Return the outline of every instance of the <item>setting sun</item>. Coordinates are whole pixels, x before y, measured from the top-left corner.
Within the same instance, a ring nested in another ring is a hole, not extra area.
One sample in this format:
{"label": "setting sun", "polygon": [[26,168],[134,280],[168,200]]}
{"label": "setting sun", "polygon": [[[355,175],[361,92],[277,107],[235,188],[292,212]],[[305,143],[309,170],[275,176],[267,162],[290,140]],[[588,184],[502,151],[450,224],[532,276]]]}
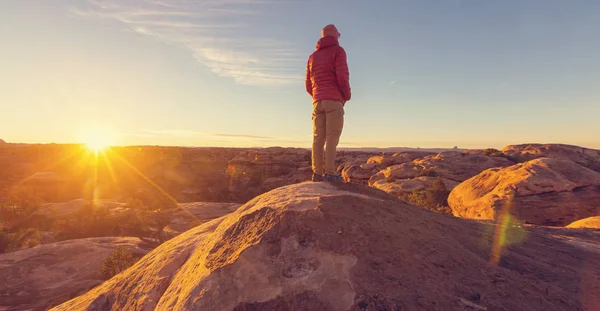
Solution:
{"label": "setting sun", "polygon": [[104,128],[92,128],[85,132],[85,133],[82,137],[83,143],[91,150],[95,152],[100,152],[104,150],[115,143],[114,137],[115,137],[114,133],[108,129]]}

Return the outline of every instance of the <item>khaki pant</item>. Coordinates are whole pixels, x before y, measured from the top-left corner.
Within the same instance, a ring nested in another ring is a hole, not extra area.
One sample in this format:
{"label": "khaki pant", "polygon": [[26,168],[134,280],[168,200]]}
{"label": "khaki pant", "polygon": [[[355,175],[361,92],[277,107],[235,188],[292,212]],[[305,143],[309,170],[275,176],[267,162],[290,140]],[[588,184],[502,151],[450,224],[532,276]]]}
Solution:
{"label": "khaki pant", "polygon": [[[313,104],[313,111],[312,115],[313,125],[312,165],[313,173],[321,175],[324,173],[329,174],[335,174],[336,170],[335,164],[336,154],[336,149],[342,132],[344,120],[344,107],[341,102],[328,100],[323,100]],[[324,147],[326,143],[326,153],[324,153]]]}

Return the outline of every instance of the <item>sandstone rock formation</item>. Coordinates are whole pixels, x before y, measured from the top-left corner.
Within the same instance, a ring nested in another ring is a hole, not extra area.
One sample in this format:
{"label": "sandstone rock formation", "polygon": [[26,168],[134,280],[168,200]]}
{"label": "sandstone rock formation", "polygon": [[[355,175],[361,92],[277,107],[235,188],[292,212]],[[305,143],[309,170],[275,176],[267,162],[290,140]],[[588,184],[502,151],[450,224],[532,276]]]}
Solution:
{"label": "sandstone rock formation", "polygon": [[51,310],[152,310],[157,304],[177,274],[195,251],[226,217],[221,217],[205,223],[190,230],[162,244],[127,270],[119,274],[83,295],[54,308]]}
{"label": "sandstone rock formation", "polygon": [[433,154],[431,152],[417,151],[410,151],[406,152],[399,152],[392,154],[369,155],[367,154],[357,156],[346,162],[343,166],[338,169],[345,181],[355,183],[368,185],[372,176],[384,169],[390,166],[410,162],[418,158]]}
{"label": "sandstone rock formation", "polygon": [[489,169],[457,186],[449,195],[448,202],[455,216],[476,219],[499,219],[505,210],[523,222],[540,225],[546,225],[565,226],[576,220],[600,214],[600,173],[594,171],[565,158],[540,158],[505,168]]}
{"label": "sandstone rock formation", "polygon": [[373,176],[369,181],[369,185],[373,184],[377,181],[384,179],[393,181],[397,179],[408,179],[423,176],[440,176],[444,178],[460,182],[465,180],[489,168],[511,166],[514,162],[502,157],[492,157],[477,153],[471,153],[452,151],[447,151],[435,155],[431,155],[398,165],[391,166]]}
{"label": "sandstone rock formation", "polygon": [[581,165],[600,172],[600,150],[591,149],[572,145],[560,144],[523,144],[519,145],[510,145],[503,148],[502,152],[513,159],[517,160],[519,162],[525,162],[534,159],[543,157],[558,158],[565,158]]}
{"label": "sandstone rock formation", "polygon": [[[83,310],[358,310],[556,310],[589,310],[600,303],[600,284],[596,281],[600,270],[600,249],[598,241],[586,240],[587,246],[536,232],[534,228],[500,227],[449,217],[406,204],[378,190],[355,184],[335,185],[309,182],[279,188],[255,198],[224,218],[220,224],[214,221],[197,227],[163,244],[148,254],[131,268],[85,294],[51,309],[72,311]],[[498,230],[509,236],[503,243],[515,243],[505,248],[495,246],[493,237]],[[497,265],[490,264],[490,257],[495,258]]]}
{"label": "sandstone rock formation", "polygon": [[[413,191],[427,188],[433,184],[436,176],[441,177],[447,189],[450,190],[464,180],[477,174],[486,169],[494,167],[505,167],[515,163],[503,157],[495,157],[485,155],[479,150],[461,152],[457,151],[446,151],[434,155],[430,154],[420,158],[415,158],[411,161],[407,161],[403,163],[390,166],[373,175],[368,181],[368,185],[382,190],[399,197],[407,195]],[[401,162],[412,158],[422,154],[413,152],[398,154],[396,162]],[[371,158],[370,163],[376,163],[384,160],[377,158]]]}
{"label": "sandstone rock formation", "polygon": [[150,249],[137,238],[93,238],[72,240],[43,245],[28,249],[0,255],[0,310],[45,310],[86,292],[103,281],[99,271],[104,260],[117,248],[125,248],[140,256],[146,254]]}
{"label": "sandstone rock formation", "polygon": [[568,228],[585,228],[600,229],[600,216],[592,216],[594,217],[590,217],[578,220],[566,226]]}
{"label": "sandstone rock formation", "polygon": [[369,179],[376,173],[381,169],[374,163],[366,163],[364,164],[353,164],[346,167],[342,170],[341,174],[343,178],[346,182],[349,182],[361,184],[368,184]]}

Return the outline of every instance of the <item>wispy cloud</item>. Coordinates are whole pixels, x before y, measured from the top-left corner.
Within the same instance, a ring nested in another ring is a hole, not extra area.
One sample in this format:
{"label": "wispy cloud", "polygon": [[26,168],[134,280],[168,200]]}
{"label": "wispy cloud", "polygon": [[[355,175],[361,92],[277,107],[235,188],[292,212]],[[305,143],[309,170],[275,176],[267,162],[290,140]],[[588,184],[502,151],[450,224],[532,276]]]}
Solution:
{"label": "wispy cloud", "polygon": [[229,133],[213,133],[181,129],[143,129],[135,132],[122,134],[128,136],[155,137],[165,136],[177,138],[201,138],[213,140],[219,138],[217,139],[240,140],[263,141],[292,142],[304,142],[308,140],[304,139],[299,139],[287,137],[277,137],[247,134]]}
{"label": "wispy cloud", "polygon": [[201,136],[207,137],[211,135],[206,133],[191,130],[169,129],[154,130],[150,129],[144,129],[137,133],[133,133],[132,135],[142,135],[147,136],[145,135],[158,136],[164,136],[187,137],[203,137]]}
{"label": "wispy cloud", "polygon": [[70,10],[73,14],[86,18],[113,19],[120,22],[131,30],[143,35],[154,36],[165,42],[179,44],[189,49],[196,60],[218,75],[231,78],[239,83],[249,85],[281,85],[296,83],[302,79],[303,55],[298,55],[297,50],[291,43],[264,37],[245,37],[240,34],[243,29],[250,26],[239,21],[245,16],[260,14],[260,10],[266,6],[283,2],[271,0],[215,0],[193,1],[186,0],[174,1],[135,0],[129,1],[106,0],[89,0]]}
{"label": "wispy cloud", "polygon": [[251,135],[239,134],[221,133],[216,133],[215,136],[221,137],[240,138],[247,138],[263,140],[275,140],[278,138],[272,137],[263,136]]}

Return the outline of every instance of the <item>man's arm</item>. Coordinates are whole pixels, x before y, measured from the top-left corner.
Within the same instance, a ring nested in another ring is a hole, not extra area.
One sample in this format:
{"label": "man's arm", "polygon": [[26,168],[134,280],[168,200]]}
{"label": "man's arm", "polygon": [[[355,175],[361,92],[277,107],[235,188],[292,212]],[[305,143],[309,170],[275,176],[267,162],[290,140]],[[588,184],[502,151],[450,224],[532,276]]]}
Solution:
{"label": "man's arm", "polygon": [[344,49],[340,47],[340,49],[336,57],[336,61],[335,65],[336,69],[336,74],[338,86],[346,102],[351,99],[351,90],[349,82],[349,71],[347,63],[347,57],[346,53]]}
{"label": "man's arm", "polygon": [[310,75],[310,57],[307,63],[306,70],[305,84],[306,90],[311,96],[313,95],[312,88],[312,83]]}

